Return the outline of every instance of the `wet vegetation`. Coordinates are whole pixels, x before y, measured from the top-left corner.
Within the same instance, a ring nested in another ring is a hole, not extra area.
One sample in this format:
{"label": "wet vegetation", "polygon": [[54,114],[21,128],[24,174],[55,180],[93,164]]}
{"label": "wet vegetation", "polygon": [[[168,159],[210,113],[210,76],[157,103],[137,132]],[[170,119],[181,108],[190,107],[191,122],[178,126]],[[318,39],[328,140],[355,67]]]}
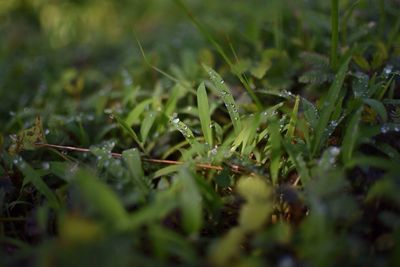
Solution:
{"label": "wet vegetation", "polygon": [[321,0],[177,1],[79,0],[70,1],[30,0],[0,1],[0,266],[281,266],[400,266],[400,77],[400,2],[396,0]]}

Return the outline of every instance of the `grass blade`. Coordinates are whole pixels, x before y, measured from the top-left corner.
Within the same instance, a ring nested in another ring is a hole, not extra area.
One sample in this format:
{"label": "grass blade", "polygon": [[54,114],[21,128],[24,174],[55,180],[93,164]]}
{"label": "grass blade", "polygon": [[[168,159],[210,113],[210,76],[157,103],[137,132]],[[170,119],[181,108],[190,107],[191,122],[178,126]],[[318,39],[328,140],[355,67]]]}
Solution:
{"label": "grass blade", "polygon": [[234,99],[230,90],[225,84],[224,81],[218,73],[211,68],[203,64],[203,67],[209,75],[211,80],[218,91],[227,109],[231,119],[235,132],[237,136],[240,132],[242,127],[240,117]]}
{"label": "grass blade", "polygon": [[147,107],[151,104],[153,100],[151,99],[146,99],[136,105],[134,109],[129,113],[125,120],[126,124],[129,126],[131,126],[136,123],[139,123],[139,118],[140,116],[146,108]]}
{"label": "grass blade", "polygon": [[323,105],[323,108],[321,112],[320,118],[318,122],[313,140],[313,144],[312,155],[314,155],[318,152],[320,148],[323,135],[326,128],[329,122],[329,120],[335,108],[335,105],[339,97],[339,94],[341,89],[348,69],[348,65],[350,60],[349,56],[344,62],[340,68],[336,76],[335,80],[329,89],[328,94]]}
{"label": "grass blade", "polygon": [[278,181],[278,178],[281,160],[281,137],[279,128],[279,123],[276,119],[272,119],[271,121],[270,119],[269,129],[269,133],[270,135],[268,141],[271,150],[270,163],[270,171],[272,183],[274,185],[276,185]]}
{"label": "grass blade", "polygon": [[206,142],[212,147],[213,145],[213,140],[211,126],[211,117],[207,94],[204,83],[201,83],[197,90],[197,102],[202,131]]}
{"label": "grass blade", "polygon": [[203,26],[191,13],[187,8],[182,2],[181,0],[174,0],[185,12],[189,18],[196,27],[200,32],[215,48],[229,66],[231,70],[238,78],[243,85],[250,96],[256,105],[259,110],[263,110],[263,106],[261,102],[255,94],[245,76],[241,73],[235,71],[234,65],[227,55],[224,50],[214,38]]}
{"label": "grass blade", "polygon": [[127,133],[131,136],[138,146],[143,152],[145,152],[144,148],[141,142],[140,142],[138,137],[132,128],[121,118],[116,114],[114,112],[112,115],[116,120],[121,127],[122,128],[127,131]]}
{"label": "grass blade", "polygon": [[299,96],[296,96],[295,104],[294,105],[287,131],[286,136],[287,137],[291,139],[293,138],[294,134],[294,133],[296,126],[298,115],[299,106],[300,98]]}
{"label": "grass blade", "polygon": [[193,133],[189,127],[177,117],[173,118],[170,121],[175,128],[180,132],[182,133],[182,134],[188,142],[189,144],[193,145],[197,142],[195,138]]}
{"label": "grass blade", "polygon": [[144,170],[143,172],[141,157],[139,151],[136,149],[130,149],[122,152],[122,157],[126,164],[133,179],[132,180],[135,185],[139,188],[141,192],[146,193],[151,189],[150,185],[145,181],[144,176]]}
{"label": "grass blade", "polygon": [[331,0],[331,49],[330,60],[331,66],[333,70],[336,70],[338,57],[337,54],[339,39],[339,0]]}
{"label": "grass blade", "polygon": [[77,185],[79,190],[84,197],[87,202],[96,214],[101,217],[106,224],[114,228],[117,228],[122,225],[127,221],[127,213],[118,198],[110,188],[95,177],[90,171],[81,169],[76,172],[74,181]]}
{"label": "grass blade", "polygon": [[178,182],[182,187],[179,198],[180,205],[182,212],[183,228],[189,233],[194,233],[198,232],[201,228],[202,224],[202,198],[195,181],[194,175],[188,170],[189,169],[185,167],[181,169],[177,175]]}
{"label": "grass blade", "polygon": [[347,162],[351,159],[356,142],[358,138],[359,128],[359,123],[361,118],[362,108],[359,108],[353,115],[350,120],[346,128],[346,131],[343,139],[342,146],[342,160],[343,162]]}
{"label": "grass blade", "polygon": [[156,118],[156,114],[154,111],[150,111],[145,117],[141,125],[140,132],[143,144],[144,143],[145,143],[152,126],[153,126],[154,122]]}
{"label": "grass blade", "polygon": [[60,207],[60,203],[57,197],[47,185],[43,180],[37,171],[35,170],[19,156],[18,156],[14,159],[14,163],[23,174],[25,178],[24,179],[24,184],[30,183],[48,200],[49,204],[49,206],[55,209],[57,209]]}

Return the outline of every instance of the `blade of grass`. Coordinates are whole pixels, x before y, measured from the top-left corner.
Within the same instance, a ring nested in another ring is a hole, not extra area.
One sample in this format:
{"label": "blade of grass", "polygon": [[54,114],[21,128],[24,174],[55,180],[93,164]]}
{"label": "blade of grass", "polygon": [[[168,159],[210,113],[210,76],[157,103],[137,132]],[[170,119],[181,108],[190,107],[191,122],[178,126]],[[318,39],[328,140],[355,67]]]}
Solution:
{"label": "blade of grass", "polygon": [[178,5],[187,15],[192,22],[204,37],[212,44],[228,65],[232,71],[237,77],[243,85],[250,96],[256,105],[259,110],[263,110],[263,105],[250,86],[243,74],[234,71],[234,64],[227,55],[224,50],[220,45],[215,39],[192,14],[181,0],[174,0]]}
{"label": "blade of grass", "polygon": [[144,143],[145,143],[149,133],[153,125],[156,118],[156,112],[152,111],[147,114],[146,115],[141,125],[140,132],[143,144]]}
{"label": "blade of grass", "polygon": [[291,114],[290,123],[289,121],[288,129],[286,135],[287,138],[293,139],[294,133],[296,126],[298,115],[299,106],[300,98],[299,96],[296,96],[296,98],[292,113]]}
{"label": "blade of grass", "polygon": [[189,171],[188,167],[183,167],[176,176],[177,180],[181,187],[181,190],[179,196],[179,200],[182,213],[182,221],[184,229],[190,234],[198,232],[201,228],[203,215],[202,214],[202,198],[195,181],[194,174]]}
{"label": "blade of grass", "polygon": [[117,114],[113,113],[112,115],[113,119],[114,117],[122,129],[124,129],[133,139],[138,146],[142,151],[143,152],[145,152],[145,150],[141,142],[140,142],[138,137],[132,128],[120,117]]}
{"label": "blade of grass", "polygon": [[321,143],[324,132],[329,122],[331,116],[334,111],[336,103],[339,97],[339,94],[341,89],[348,69],[348,65],[351,57],[347,57],[346,59],[340,68],[333,83],[332,84],[328,92],[328,94],[324,102],[320,117],[315,132],[314,139],[313,137],[312,155],[315,155],[319,150],[321,146]]}
{"label": "blade of grass", "polygon": [[196,143],[198,143],[194,136],[194,135],[190,128],[183,122],[177,117],[175,117],[170,120],[170,121],[175,128],[180,132],[182,133],[182,134],[188,142],[188,143],[192,145]]}
{"label": "blade of grass", "polygon": [[209,145],[211,148],[213,145],[213,141],[211,125],[211,120],[210,109],[208,101],[208,98],[204,83],[201,83],[197,90],[197,103],[199,114],[200,121],[202,130],[205,140]]}
{"label": "blade of grass", "polygon": [[24,176],[24,185],[28,183],[30,183],[48,200],[49,204],[49,206],[55,209],[61,208],[60,207],[60,203],[57,197],[53,192],[43,180],[37,171],[34,169],[26,162],[19,156],[17,156],[13,161],[14,163],[23,174]]}
{"label": "blade of grass", "polygon": [[138,150],[136,149],[130,149],[122,152],[122,157],[126,164],[133,179],[132,180],[135,185],[139,187],[141,191],[147,193],[151,188],[149,184],[145,182],[144,177],[144,172],[142,166],[141,156]]}
{"label": "blade of grass", "polygon": [[268,126],[270,137],[269,135],[268,143],[270,147],[271,151],[270,162],[270,171],[272,183],[274,185],[276,185],[278,181],[278,178],[281,160],[281,138],[278,121],[274,118],[269,121],[269,128]]}
{"label": "blade of grass", "polygon": [[140,41],[139,40],[135,34],[135,38],[139,47],[140,53],[141,53],[145,63],[146,63],[147,66],[159,73],[163,75],[172,81],[176,82],[175,83],[184,85],[189,86],[188,84],[167,73],[159,68],[151,64],[149,60],[148,60],[143,48]]}
{"label": "blade of grass", "polygon": [[350,120],[346,128],[346,131],[343,139],[342,146],[342,161],[344,162],[348,162],[351,160],[353,152],[356,142],[358,138],[359,126],[359,124],[361,117],[362,108],[359,108],[353,115]]}
{"label": "blade of grass", "polygon": [[295,150],[295,146],[291,143],[285,140],[283,143],[286,150],[288,154],[295,166],[300,176],[303,185],[307,184],[311,179],[310,176],[309,171],[303,157],[302,153],[299,152]]}
{"label": "blade of grass", "polygon": [[125,120],[126,124],[131,127],[134,124],[139,122],[139,118],[140,116],[146,108],[147,107],[152,103],[152,99],[146,99],[141,102],[137,104],[136,104],[135,108],[131,111],[129,113]]}
{"label": "blade of grass", "polygon": [[117,228],[125,223],[127,219],[127,213],[118,198],[115,194],[107,185],[98,180],[89,170],[79,169],[75,175],[73,182],[77,184],[79,190],[87,202],[91,207],[96,214],[102,218],[107,225]]}
{"label": "blade of grass", "polygon": [[209,75],[210,78],[214,85],[218,91],[227,109],[231,119],[235,132],[236,135],[238,135],[242,129],[240,117],[234,99],[230,90],[225,84],[224,81],[218,73],[211,68],[203,64],[203,67]]}
{"label": "blade of grass", "polygon": [[331,66],[333,70],[336,70],[337,66],[338,55],[337,54],[339,39],[339,0],[331,0],[331,45],[330,60]]}

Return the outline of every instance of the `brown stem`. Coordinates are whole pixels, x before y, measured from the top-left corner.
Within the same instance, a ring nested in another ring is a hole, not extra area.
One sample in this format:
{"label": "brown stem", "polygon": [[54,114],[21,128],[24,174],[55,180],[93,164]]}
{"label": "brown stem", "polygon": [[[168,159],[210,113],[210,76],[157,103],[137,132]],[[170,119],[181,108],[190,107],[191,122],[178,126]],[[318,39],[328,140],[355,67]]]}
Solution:
{"label": "brown stem", "polygon": [[[90,149],[70,146],[57,145],[53,144],[41,143],[36,143],[36,146],[41,147],[47,147],[61,150],[65,150],[79,152],[86,153],[90,152]],[[185,163],[183,161],[165,160],[159,159],[143,158],[142,160],[147,162],[154,163],[172,165],[181,165]],[[196,166],[197,168],[204,169],[222,171],[223,167],[221,166],[201,163],[197,163]],[[243,173],[244,171],[240,166],[236,165],[231,165],[230,167],[232,172],[237,173]],[[111,156],[115,158],[122,158],[122,154],[113,152],[111,152]]]}

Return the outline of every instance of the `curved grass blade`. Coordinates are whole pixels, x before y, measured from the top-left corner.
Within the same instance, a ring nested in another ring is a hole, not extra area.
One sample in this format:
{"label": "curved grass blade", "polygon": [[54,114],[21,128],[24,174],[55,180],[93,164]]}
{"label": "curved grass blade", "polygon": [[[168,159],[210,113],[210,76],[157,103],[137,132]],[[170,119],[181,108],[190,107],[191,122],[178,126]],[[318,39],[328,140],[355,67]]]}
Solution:
{"label": "curved grass blade", "polygon": [[203,26],[191,13],[187,8],[184,3],[180,0],[174,0],[185,12],[189,18],[196,27],[200,32],[215,48],[229,66],[231,70],[237,77],[243,85],[250,96],[256,105],[258,110],[262,110],[263,106],[261,102],[250,86],[250,85],[245,76],[241,73],[235,70],[235,66],[229,58],[222,47],[215,39]]}
{"label": "curved grass blade", "polygon": [[201,83],[197,90],[197,102],[201,126],[205,140],[210,146],[211,148],[213,145],[213,141],[211,125],[211,117],[207,94],[204,83]]}
{"label": "curved grass blade", "polygon": [[218,91],[227,109],[231,119],[235,132],[236,135],[238,135],[242,129],[240,117],[234,99],[230,90],[225,84],[224,81],[218,73],[211,68],[204,64],[203,63],[203,67],[209,75],[211,80]]}
{"label": "curved grass blade", "polygon": [[131,136],[138,146],[144,153],[145,151],[145,150],[141,142],[140,142],[138,137],[132,128],[121,118],[116,114],[114,112],[112,115],[116,120],[121,127],[122,128],[127,131],[130,136]]}
{"label": "curved grass blade", "polygon": [[339,97],[339,94],[341,89],[348,69],[348,66],[350,59],[349,55],[340,68],[333,83],[330,88],[327,96],[323,105],[323,108],[321,112],[320,118],[318,122],[313,140],[312,155],[315,155],[319,151],[321,146],[321,142],[323,138],[324,132],[329,122],[331,116],[335,109],[335,105]]}

